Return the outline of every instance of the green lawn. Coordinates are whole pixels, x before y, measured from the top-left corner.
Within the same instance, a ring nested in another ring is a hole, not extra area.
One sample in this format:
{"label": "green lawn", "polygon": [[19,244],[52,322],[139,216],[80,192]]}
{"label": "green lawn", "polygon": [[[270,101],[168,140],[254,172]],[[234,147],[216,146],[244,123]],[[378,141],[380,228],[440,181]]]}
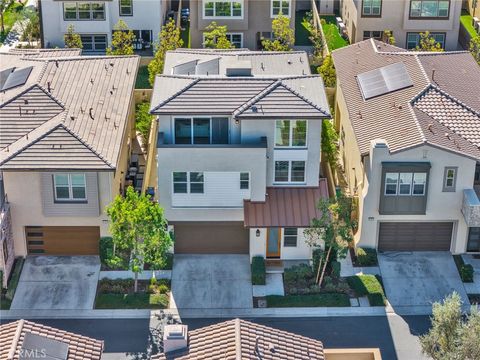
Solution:
{"label": "green lawn", "polygon": [[309,30],[310,24],[306,18],[306,11],[297,11],[295,17],[295,45],[300,46],[312,46],[311,42],[309,38],[310,34]]}
{"label": "green lawn", "polygon": [[281,296],[275,295],[267,296],[267,303],[269,308],[280,307],[349,307],[350,305],[349,296],[345,294],[335,293],[323,293],[325,294],[305,295],[293,295]]}
{"label": "green lawn", "polygon": [[138,72],[135,87],[137,89],[151,89],[152,87],[149,82],[148,77],[149,79],[149,74],[147,65],[143,65],[145,66],[140,66]]}
{"label": "green lawn", "polygon": [[190,38],[190,21],[186,21],[188,22],[182,24],[181,27],[185,30],[181,30],[181,38],[183,41],[183,48],[189,48],[191,47]]}
{"label": "green lawn", "polygon": [[336,24],[335,16],[331,16],[325,15],[320,18],[325,20],[325,23],[321,25],[325,36],[329,51],[333,51],[334,50],[349,45],[348,41],[341,37]]}
{"label": "green lawn", "polygon": [[10,309],[11,303],[12,301],[8,299],[0,299],[0,310],[8,310]]}
{"label": "green lawn", "polygon": [[4,13],[4,22],[5,32],[0,32],[0,43],[4,44],[3,43],[3,42],[10,31],[15,22],[18,18],[18,14],[22,11],[24,6],[18,2],[14,1]]}
{"label": "green lawn", "polygon": [[462,13],[460,17],[460,20],[463,25],[470,35],[472,37],[478,36],[472,24],[472,17],[467,11],[463,10],[462,9]]}
{"label": "green lawn", "polygon": [[96,298],[95,307],[97,309],[164,309],[168,307],[169,302],[169,298],[168,294],[153,294],[139,293],[137,294],[98,294]]}
{"label": "green lawn", "polygon": [[15,260],[14,267],[12,271],[8,285],[8,290],[2,289],[1,288],[0,305],[0,310],[9,310],[11,303],[13,300],[20,277],[23,266],[24,259],[20,257]]}
{"label": "green lawn", "polygon": [[380,278],[374,275],[357,275],[355,276],[351,276],[347,278],[348,283],[350,287],[354,290],[357,296],[367,296],[369,300],[371,306],[384,306],[386,300],[382,284]]}

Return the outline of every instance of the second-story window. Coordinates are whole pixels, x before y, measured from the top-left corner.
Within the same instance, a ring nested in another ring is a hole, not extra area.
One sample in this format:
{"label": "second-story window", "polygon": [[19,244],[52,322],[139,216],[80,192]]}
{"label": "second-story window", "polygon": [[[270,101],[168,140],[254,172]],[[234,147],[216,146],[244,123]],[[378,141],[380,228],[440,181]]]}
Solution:
{"label": "second-story window", "polygon": [[307,143],[307,121],[303,120],[276,120],[275,139],[275,147],[305,147]]}
{"label": "second-story window", "polygon": [[362,5],[362,16],[381,16],[382,0],[363,0]]}
{"label": "second-story window", "polygon": [[444,173],[443,192],[455,192],[456,188],[457,168],[458,167],[446,167],[444,171]]}
{"label": "second-story window", "polygon": [[132,16],[133,14],[133,0],[119,0],[119,10],[120,16]]}
{"label": "second-story window", "polygon": [[105,4],[102,2],[66,2],[63,4],[64,8],[64,20],[76,21],[77,20],[105,20]]}
{"label": "second-story window", "polygon": [[271,15],[272,17],[280,15],[283,15],[289,17],[290,15],[290,0],[271,0]]}
{"label": "second-story window", "polygon": [[247,172],[241,172],[240,175],[240,189],[244,190],[249,189],[249,173]]}
{"label": "second-story window", "polygon": [[243,0],[220,0],[208,1],[204,0],[204,18],[243,18]]}
{"label": "second-story window", "polygon": [[385,185],[384,194],[387,196],[407,196],[411,195],[416,196],[420,196],[425,195],[426,182],[427,178],[427,173],[416,173],[404,172],[400,173],[396,172],[387,172],[385,175]]}
{"label": "second-story window", "polygon": [[411,0],[410,7],[410,18],[449,18],[449,12],[450,0]]}
{"label": "second-story window", "polygon": [[228,118],[194,117],[196,118],[176,118],[174,122],[174,133],[175,144],[228,144]]}
{"label": "second-story window", "polygon": [[173,172],[173,192],[176,194],[185,194],[189,193],[194,194],[204,194],[204,176],[203,172]]}
{"label": "second-story window", "polygon": [[54,174],[54,183],[55,201],[79,201],[86,200],[86,181],[85,174],[71,174],[64,173],[60,174]]}

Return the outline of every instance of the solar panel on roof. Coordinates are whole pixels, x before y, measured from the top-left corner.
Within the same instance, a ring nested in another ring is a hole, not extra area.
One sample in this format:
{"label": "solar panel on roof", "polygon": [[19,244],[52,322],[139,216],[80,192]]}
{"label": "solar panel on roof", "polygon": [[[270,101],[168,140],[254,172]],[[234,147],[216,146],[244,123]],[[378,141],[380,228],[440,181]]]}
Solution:
{"label": "solar panel on roof", "polygon": [[399,62],[376,69],[358,75],[357,78],[362,94],[365,100],[378,96],[405,88],[414,85],[403,62]]}
{"label": "solar panel on roof", "polygon": [[16,68],[12,67],[4,70],[0,72],[0,89],[2,89],[6,81],[9,76],[14,70]]}
{"label": "solar panel on roof", "polygon": [[48,338],[44,336],[37,335],[26,331],[22,346],[22,350],[19,357],[21,360],[26,359],[39,359],[62,360],[66,360],[68,355],[68,344],[60,341]]}
{"label": "solar panel on roof", "polygon": [[4,91],[17,86],[20,86],[25,84],[33,68],[31,65],[30,67],[28,67],[16,70],[11,73],[10,73],[2,87],[1,90]]}

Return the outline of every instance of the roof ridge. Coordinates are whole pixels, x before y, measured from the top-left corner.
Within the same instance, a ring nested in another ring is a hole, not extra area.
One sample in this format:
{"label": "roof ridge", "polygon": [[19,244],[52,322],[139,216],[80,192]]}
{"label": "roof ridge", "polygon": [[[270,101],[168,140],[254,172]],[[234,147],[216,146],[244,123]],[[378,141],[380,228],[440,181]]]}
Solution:
{"label": "roof ridge", "polygon": [[14,337],[12,340],[11,346],[7,356],[7,360],[13,360],[16,350],[18,343],[20,339],[23,328],[23,327],[25,320],[22,319],[18,320],[18,321]]}
{"label": "roof ridge", "polygon": [[192,78],[193,81],[192,81],[181,89],[176,92],[168,98],[161,102],[156,106],[149,111],[151,113],[152,113],[157,110],[161,107],[169,102],[179,95],[183,92],[190,88],[194,85],[198,83],[200,79],[196,78]]}
{"label": "roof ridge", "polygon": [[246,111],[248,107],[259,101],[259,100],[263,98],[269,93],[279,86],[281,83],[281,79],[277,79],[258,93],[238,107],[231,113],[235,117],[241,114],[245,111]]}
{"label": "roof ridge", "polygon": [[4,107],[14,101],[18,99],[32,90],[36,87],[38,88],[53,101],[59,105],[63,110],[65,110],[65,106],[57,99],[38,83],[35,83],[30,86],[14,96],[2,104],[0,104],[0,109]]}
{"label": "roof ridge", "polygon": [[239,318],[237,318],[234,320],[235,332],[235,340],[236,356],[236,360],[242,360],[242,352],[241,333],[241,323]]}

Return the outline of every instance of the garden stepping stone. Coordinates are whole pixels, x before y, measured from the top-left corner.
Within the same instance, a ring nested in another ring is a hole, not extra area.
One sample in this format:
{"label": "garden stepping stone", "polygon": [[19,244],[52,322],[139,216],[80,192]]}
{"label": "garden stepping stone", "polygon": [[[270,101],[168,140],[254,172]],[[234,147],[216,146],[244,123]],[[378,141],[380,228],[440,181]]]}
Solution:
{"label": "garden stepping stone", "polygon": [[362,307],[369,307],[370,305],[368,298],[366,296],[364,297],[359,297],[358,300],[361,308]]}
{"label": "garden stepping stone", "polygon": [[359,306],[359,302],[357,298],[350,298],[350,303],[351,307],[357,307]]}

